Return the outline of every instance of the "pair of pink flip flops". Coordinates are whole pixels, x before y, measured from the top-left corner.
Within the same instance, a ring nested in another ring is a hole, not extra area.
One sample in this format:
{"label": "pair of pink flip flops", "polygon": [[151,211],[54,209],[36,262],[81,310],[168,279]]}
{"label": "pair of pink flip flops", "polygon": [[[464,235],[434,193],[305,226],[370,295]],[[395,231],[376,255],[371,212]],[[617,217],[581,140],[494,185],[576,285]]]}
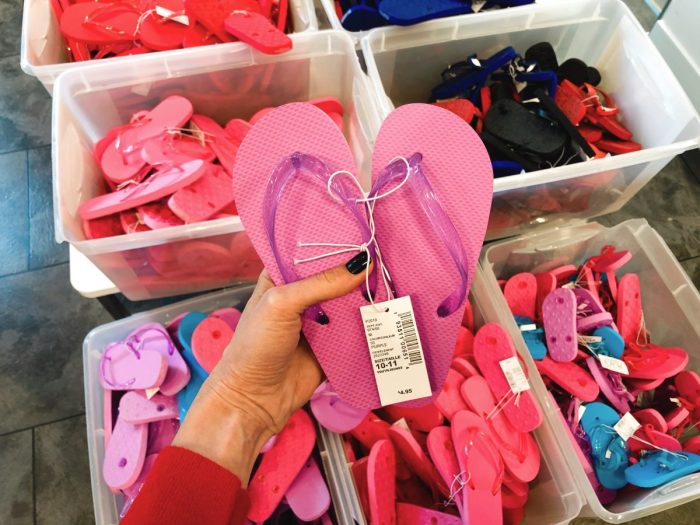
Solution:
{"label": "pair of pink flip flops", "polygon": [[[349,147],[337,125],[324,112],[308,104],[289,104],[266,113],[247,134],[239,149],[234,168],[234,180],[238,211],[254,246],[276,284],[294,281],[346,262],[356,252],[367,250],[374,259],[379,249],[387,271],[387,287],[382,285],[384,274],[377,263],[368,279],[370,291],[363,287],[347,295],[308,309],[302,328],[331,385],[344,401],[357,408],[374,409],[381,405],[359,309],[368,304],[368,292],[377,303],[388,299],[387,288],[397,295],[411,298],[433,396],[439,392],[450,366],[453,342],[463,316],[465,302],[485,232],[492,193],[492,174],[489,159],[481,141],[468,124],[448,111],[430,105],[410,104],[396,109],[384,122],[375,142],[370,193],[361,192],[357,180],[363,181]],[[430,403],[430,398],[409,401],[410,407]],[[436,273],[435,267],[446,269]]]}

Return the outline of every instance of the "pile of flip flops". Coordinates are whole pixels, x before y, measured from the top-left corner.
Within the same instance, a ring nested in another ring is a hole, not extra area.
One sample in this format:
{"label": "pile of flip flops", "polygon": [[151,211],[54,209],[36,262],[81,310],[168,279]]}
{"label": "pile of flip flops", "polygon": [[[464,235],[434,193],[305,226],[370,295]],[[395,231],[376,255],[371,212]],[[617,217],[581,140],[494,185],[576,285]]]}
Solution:
{"label": "pile of flip flops", "polygon": [[[144,324],[132,332],[122,341],[116,341],[104,347],[100,362],[100,378],[104,394],[104,443],[105,453],[102,471],[104,481],[114,493],[123,493],[125,503],[120,515],[125,515],[145,482],[160,451],[171,443],[194,398],[208,375],[217,363],[234,334],[241,312],[234,308],[224,308],[207,315],[200,312],[191,312],[180,315],[164,326],[157,323]],[[310,416],[302,409],[295,412],[283,430],[267,442],[250,480],[248,491],[252,503],[246,517],[254,523],[279,522],[286,519],[328,525],[333,524],[329,489],[319,467],[319,460],[314,450],[316,432]],[[270,483],[277,484],[279,491],[269,490]]]}
{"label": "pile of flip flops", "polygon": [[[319,424],[332,431],[344,434],[345,448],[364,513],[371,524],[437,523],[458,525],[462,523],[517,524],[523,520],[531,480],[535,479],[540,469],[540,451],[531,433],[542,423],[542,414],[520,365],[515,349],[506,331],[496,323],[485,324],[473,336],[474,322],[471,307],[467,307],[446,382],[433,402],[418,408],[391,405],[375,411],[360,410],[348,404],[334,392],[328,383],[322,384],[311,399],[310,407]],[[513,368],[504,369],[503,362],[511,364]]]}
{"label": "pile of flip flops", "polygon": [[605,245],[598,255],[591,256],[579,266],[569,264],[536,273],[519,273],[501,282],[504,294],[530,352],[551,394],[561,409],[565,426],[569,430],[579,458],[602,503],[611,503],[628,486],[647,488],[659,486],[700,470],[700,439],[694,429],[700,422],[700,378],[697,373],[686,369],[689,359],[683,348],[655,345],[645,326],[639,275],[622,269],[633,258],[630,252]]}
{"label": "pile of flip flops", "polygon": [[[84,201],[78,211],[83,223],[83,230],[89,240],[235,216],[237,212],[234,201],[232,171],[238,148],[250,127],[273,108],[263,108],[247,121],[235,118],[228,121],[223,128],[211,117],[194,113],[192,102],[181,96],[174,95],[165,99],[152,109],[135,113],[127,124],[113,128],[94,145],[93,152],[104,177],[106,193]],[[308,101],[326,112],[342,130],[343,124],[343,107],[336,98],[328,97]]]}
{"label": "pile of flip flops", "polygon": [[51,0],[50,4],[57,19],[66,43],[66,54],[68,61],[79,61],[133,55],[182,48],[187,48],[240,40],[266,53],[280,53],[291,49],[292,41],[284,32],[287,24],[288,0],[108,0],[89,2],[74,0]]}
{"label": "pile of flip flops", "polygon": [[391,24],[407,26],[434,19],[452,16],[479,12],[483,10],[524,5],[534,3],[535,0],[449,0],[415,1],[393,0],[335,0],[335,6],[336,12],[344,28],[349,31],[362,31]]}
{"label": "pile of flip flops", "polygon": [[599,86],[603,80],[599,71],[577,58],[571,58],[560,64],[553,48],[547,41],[532,45],[522,57],[512,47],[508,47],[487,58],[470,55],[463,61],[451,65],[442,72],[442,82],[432,90],[431,99],[434,103],[455,113],[467,121],[478,131],[488,150],[493,164],[495,176],[505,176],[591,160],[604,157],[608,154],[621,154],[640,150],[642,146],[632,140],[632,133],[619,120],[621,115],[611,96]]}

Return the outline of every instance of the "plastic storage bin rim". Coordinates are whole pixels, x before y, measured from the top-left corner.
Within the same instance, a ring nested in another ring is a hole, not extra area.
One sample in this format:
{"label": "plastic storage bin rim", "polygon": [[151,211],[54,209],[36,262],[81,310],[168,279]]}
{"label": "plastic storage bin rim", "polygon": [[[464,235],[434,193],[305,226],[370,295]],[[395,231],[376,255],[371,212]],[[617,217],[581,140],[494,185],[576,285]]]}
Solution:
{"label": "plastic storage bin rim", "polygon": [[[20,67],[26,74],[37,77],[51,95],[59,76],[64,72],[85,67],[85,62],[72,63],[66,62],[43,65],[33,63],[29,56],[29,34],[30,12],[36,0],[24,0],[23,15],[21,31]],[[295,27],[303,24],[303,30],[295,30],[293,34],[312,32],[318,31],[318,22],[312,0],[290,0],[290,13]],[[114,57],[107,59],[108,63],[117,65],[121,62],[135,58],[137,55],[124,57]],[[181,53],[183,49],[155,52],[161,57],[165,54]]]}
{"label": "plastic storage bin rim", "polygon": [[[480,31],[478,26],[493,20],[498,20],[508,15],[508,9],[479,13],[477,18],[472,14],[463,15],[429,21],[408,28],[393,26],[372,29],[361,38],[360,45],[373,91],[383,117],[387,116],[394,108],[393,103],[385,93],[373,51],[375,45],[379,45],[383,50],[404,49],[413,47],[402,43],[419,33],[424,33],[432,35],[418,40],[422,45],[439,43],[462,39],[470,39],[493,34],[493,31]],[[612,156],[590,162],[545,169],[527,173],[494,179],[494,194],[506,192],[511,190],[565,180],[672,157],[683,152],[700,146],[700,117],[689,98],[676,79],[674,74],[657,49],[650,43],[650,49],[663,73],[674,79],[673,96],[680,99],[687,104],[690,112],[687,126],[694,124],[698,134],[694,138],[675,142],[669,145],[657,146],[622,155]],[[541,0],[537,3],[518,7],[518,13],[525,16],[529,13],[534,14],[542,11],[565,10],[567,4],[580,4],[582,0],[559,0],[555,3]],[[630,20],[640,32],[646,33],[627,5],[618,0],[598,0],[604,2],[616,3],[621,6]],[[398,38],[402,42],[394,47],[385,45],[393,38]],[[473,28],[467,35],[460,38],[455,37],[458,31],[464,32],[465,28]],[[503,28],[503,34],[523,29],[513,26]],[[551,22],[542,27],[552,27]]]}
{"label": "plastic storage bin rim", "polygon": [[[682,301],[678,299],[678,304],[689,319],[700,310],[700,294],[684,271],[666,243],[645,219],[631,219],[609,228],[594,222],[554,228],[487,244],[483,249],[479,265],[499,322],[509,331],[514,342],[526,361],[531,385],[544,411],[546,423],[553,431],[560,449],[586,503],[582,515],[595,516],[610,523],[621,523],[655,514],[693,500],[700,497],[700,475],[683,478],[666,486],[660,487],[650,492],[647,499],[657,494],[695,486],[695,490],[678,498],[670,507],[662,502],[618,513],[611,512],[600,503],[572,445],[566,430],[561,422],[560,409],[553,404],[545,386],[509,309],[489,261],[489,254],[493,248],[528,239],[544,238],[556,230],[579,229],[566,239],[567,244],[577,241],[584,241],[592,238],[602,231],[626,227],[636,234],[645,231],[651,234],[655,246],[642,246],[644,252],[656,254],[654,258],[649,259],[664,283],[677,299],[681,291],[686,290]],[[673,275],[660,271],[658,262],[664,259],[676,269]],[[695,329],[700,338],[700,325]]]}
{"label": "plastic storage bin rim", "polygon": [[[106,89],[143,82],[133,74],[126,77],[117,75],[111,63],[96,63],[63,72],[56,81],[52,115],[52,172],[55,239],[57,243],[69,242],[87,256],[141,248],[196,238],[207,237],[244,231],[240,217],[225,218],[149,231],[125,234],[119,236],[99,239],[71,240],[65,232],[61,218],[59,197],[61,193],[59,170],[61,155],[58,136],[62,122],[67,118],[63,113],[73,105],[73,97],[84,89]],[[129,65],[140,65],[146,67],[150,64],[159,64],[167,72],[163,79],[176,78],[185,74],[193,74],[213,63],[223,64],[227,67],[238,67],[300,59],[306,56],[316,56],[329,46],[328,39],[334,39],[351,60],[354,82],[361,82],[363,91],[371,96],[372,92],[367,75],[363,73],[350,38],[343,32],[328,30],[289,35],[294,42],[319,41],[318,50],[312,54],[292,51],[279,55],[266,55],[241,42],[229,43],[133,57]],[[374,106],[374,100],[367,100],[357,111],[363,113],[358,122],[366,124],[361,130],[371,144],[379,125],[379,113]],[[169,58],[190,64],[185,68],[172,69],[166,66]],[[99,73],[109,73],[109,79],[96,84],[90,82],[89,78]],[[234,57],[234,61],[224,62],[227,54]],[[357,93],[358,86],[353,84],[353,98]],[[202,66],[201,59],[209,59]]]}
{"label": "plastic storage bin rim", "polygon": [[[334,462],[331,469],[335,476],[337,485],[344,490],[349,501],[345,501],[345,508],[352,513],[353,521],[347,523],[357,523],[362,525],[367,523],[359,501],[356,488],[346,458],[342,438],[339,434],[332,433],[322,428],[321,434]],[[550,469],[560,499],[566,506],[574,509],[570,514],[560,521],[540,525],[563,525],[569,522],[579,515],[586,501],[579,490],[579,485],[567,463],[563,462],[561,469]],[[501,322],[497,315],[499,306],[491,299],[493,292],[482,269],[478,265],[472,282],[471,293],[477,310],[480,311],[486,322]],[[534,363],[531,359],[527,362],[529,378],[536,377],[535,381],[530,380],[532,388],[537,391],[537,398],[545,414],[550,414],[553,410],[550,403],[543,403],[545,387],[536,371]],[[559,456],[563,456],[568,452],[560,446],[558,438],[550,420],[546,419],[543,425],[548,426],[554,436],[554,447]],[[524,356],[528,351],[523,341],[515,341],[519,354]],[[542,451],[542,444],[538,439],[538,445]],[[543,462],[548,461],[543,456]],[[568,492],[563,492],[568,488]]]}

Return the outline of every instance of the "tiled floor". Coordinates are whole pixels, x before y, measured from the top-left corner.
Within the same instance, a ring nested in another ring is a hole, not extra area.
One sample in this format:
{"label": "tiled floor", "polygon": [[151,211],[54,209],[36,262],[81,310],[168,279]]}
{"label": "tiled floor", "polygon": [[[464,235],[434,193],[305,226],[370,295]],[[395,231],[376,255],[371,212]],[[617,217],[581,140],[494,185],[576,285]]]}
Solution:
{"label": "tiled floor", "polygon": [[[67,248],[53,242],[50,147],[50,99],[39,83],[19,70],[19,38],[22,4],[20,0],[0,0],[0,223],[5,224],[0,241],[0,523],[4,525],[44,524],[75,525],[94,523],[86,447],[81,350],[82,339],[90,329],[111,320],[96,301],[84,299],[71,289],[68,279]],[[696,284],[700,286],[700,182],[692,176],[680,159],[676,159],[621,211],[601,220],[611,224],[632,217],[645,217],[661,233]],[[648,525],[672,522],[677,524],[696,523],[700,505],[696,503],[635,523]],[[648,29],[654,19],[640,0],[627,0]],[[590,520],[576,520],[582,525]],[[130,308],[140,307],[127,302]]]}

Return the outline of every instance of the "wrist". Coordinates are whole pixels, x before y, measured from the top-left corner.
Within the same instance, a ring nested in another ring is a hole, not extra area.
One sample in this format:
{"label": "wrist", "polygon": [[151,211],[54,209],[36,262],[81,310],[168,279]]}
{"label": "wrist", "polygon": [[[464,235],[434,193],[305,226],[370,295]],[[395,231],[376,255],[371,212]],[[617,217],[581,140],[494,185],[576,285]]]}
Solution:
{"label": "wrist", "polygon": [[205,383],[192,405],[174,440],[173,445],[188,449],[210,459],[235,474],[241,481],[242,486],[247,486],[252,468],[262,447],[272,434],[263,418],[242,406],[224,399]]}

